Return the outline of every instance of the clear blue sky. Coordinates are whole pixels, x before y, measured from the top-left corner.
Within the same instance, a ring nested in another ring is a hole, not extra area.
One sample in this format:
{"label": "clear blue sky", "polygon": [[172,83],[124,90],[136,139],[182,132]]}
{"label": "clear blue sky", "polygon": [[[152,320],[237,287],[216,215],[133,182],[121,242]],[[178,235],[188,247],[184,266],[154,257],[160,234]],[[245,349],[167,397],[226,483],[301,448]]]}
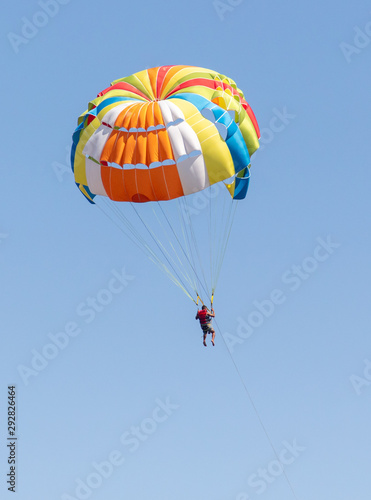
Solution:
{"label": "clear blue sky", "polygon": [[[0,217],[1,390],[0,497],[8,498],[7,385],[17,384],[17,497],[21,500],[122,499],[211,500],[329,500],[369,500],[371,451],[370,230],[370,95],[371,15],[369,2],[219,1],[156,2],[34,1],[9,3],[1,16],[2,95]],[[199,327],[194,320],[195,306],[78,192],[69,169],[68,151],[77,119],[90,100],[113,80],[146,68],[167,64],[187,64],[212,68],[233,78],[244,92],[262,128],[262,149],[253,158],[250,191],[236,218],[215,301],[219,329],[215,348],[202,346]],[[256,414],[221,337],[239,339],[231,354],[255,406]],[[102,292],[112,281],[115,272],[127,278],[111,298]],[[99,297],[107,302],[98,312],[82,315],[89,300]],[[256,312],[267,299],[277,301],[264,317]],[[44,349],[51,358],[42,365],[34,357]],[[270,444],[286,463],[284,476]],[[54,335],[64,348],[47,348]],[[21,376],[22,366],[35,371]]]}

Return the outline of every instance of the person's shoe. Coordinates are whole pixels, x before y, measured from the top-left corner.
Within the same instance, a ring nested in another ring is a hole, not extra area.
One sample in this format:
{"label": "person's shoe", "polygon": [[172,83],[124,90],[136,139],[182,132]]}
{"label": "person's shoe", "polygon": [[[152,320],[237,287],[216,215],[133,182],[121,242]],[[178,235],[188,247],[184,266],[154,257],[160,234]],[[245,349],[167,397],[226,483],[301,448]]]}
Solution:
{"label": "person's shoe", "polygon": [[211,340],[212,345],[215,346],[215,344],[213,340]]}
{"label": "person's shoe", "polygon": [[206,341],[203,341],[203,345],[206,347],[207,346]]}

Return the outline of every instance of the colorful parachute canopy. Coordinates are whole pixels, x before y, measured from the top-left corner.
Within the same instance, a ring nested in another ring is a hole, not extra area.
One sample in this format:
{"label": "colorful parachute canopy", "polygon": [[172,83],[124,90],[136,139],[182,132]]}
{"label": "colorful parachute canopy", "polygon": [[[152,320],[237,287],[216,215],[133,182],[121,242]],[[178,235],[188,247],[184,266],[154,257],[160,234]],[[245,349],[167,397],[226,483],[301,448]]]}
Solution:
{"label": "colorful parachute canopy", "polygon": [[246,196],[249,180],[250,157],[258,147],[259,130],[254,114],[233,80],[211,70],[189,66],[163,66],[142,71],[114,82],[89,103],[88,110],[80,116],[73,137],[71,160],[76,184],[89,201],[96,204],[161,270],[195,302],[201,296],[212,300],[224,257],[235,212],[240,200]]}
{"label": "colorful parachute canopy", "polygon": [[233,80],[212,70],[189,66],[162,66],[142,71],[115,81],[89,104],[88,110],[79,117],[78,126],[74,133],[71,158],[76,184],[91,203],[96,195],[106,196],[115,201],[130,202],[141,202],[171,200],[200,191],[223,180],[235,200],[245,198],[249,180],[250,157],[258,148],[259,128],[253,112]]}

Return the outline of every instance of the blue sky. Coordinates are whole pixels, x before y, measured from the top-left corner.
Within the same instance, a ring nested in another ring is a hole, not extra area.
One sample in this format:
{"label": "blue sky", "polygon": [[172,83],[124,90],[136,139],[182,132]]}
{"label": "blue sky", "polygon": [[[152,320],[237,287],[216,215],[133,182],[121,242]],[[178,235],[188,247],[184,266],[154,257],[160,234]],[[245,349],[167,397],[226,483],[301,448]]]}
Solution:
{"label": "blue sky", "polygon": [[[22,0],[7,7],[1,18],[2,102],[1,216],[0,220],[1,310],[1,497],[8,498],[7,385],[17,384],[17,494],[21,500],[111,499],[242,500],[369,499],[371,446],[369,427],[371,408],[370,274],[369,188],[371,12],[369,2],[256,2],[251,0],[167,2],[101,2],[82,0],[38,2]],[[152,66],[186,63],[216,70],[235,79],[256,115],[262,132],[261,150],[253,157],[249,193],[238,211],[215,299],[218,327],[215,348],[203,348],[194,305],[99,212],[79,194],[69,170],[68,153],[77,118],[93,97],[113,80]],[[105,303],[96,310],[89,306],[95,299]],[[53,359],[43,361],[38,356],[44,351]],[[230,354],[223,339],[234,344]],[[275,455],[285,462],[284,474]],[[114,283],[115,292],[106,293]]]}

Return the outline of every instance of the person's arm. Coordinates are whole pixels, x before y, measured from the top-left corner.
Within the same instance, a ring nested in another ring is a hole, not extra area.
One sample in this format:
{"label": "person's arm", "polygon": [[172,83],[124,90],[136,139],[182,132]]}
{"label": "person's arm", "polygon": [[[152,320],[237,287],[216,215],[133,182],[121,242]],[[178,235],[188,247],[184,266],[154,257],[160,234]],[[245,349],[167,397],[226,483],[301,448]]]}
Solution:
{"label": "person's arm", "polygon": [[215,317],[215,313],[213,308],[212,307],[210,312],[209,310],[209,314],[211,317]]}
{"label": "person's arm", "polygon": [[197,313],[195,319],[198,320],[199,319],[198,312]]}

